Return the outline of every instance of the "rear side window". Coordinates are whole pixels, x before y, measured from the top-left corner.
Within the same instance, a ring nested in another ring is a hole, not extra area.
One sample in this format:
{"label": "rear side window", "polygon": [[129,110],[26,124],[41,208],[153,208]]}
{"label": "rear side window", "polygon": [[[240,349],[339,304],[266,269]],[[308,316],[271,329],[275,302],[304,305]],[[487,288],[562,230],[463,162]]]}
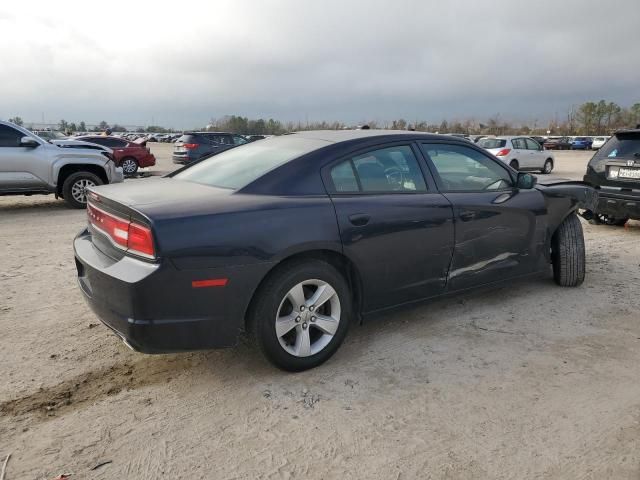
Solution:
{"label": "rear side window", "polygon": [[330,175],[336,192],[341,193],[412,193],[423,192],[427,190],[424,178],[411,147],[404,145],[375,150],[349,159],[331,168]]}
{"label": "rear side window", "polygon": [[627,158],[640,159],[640,132],[627,132],[622,133],[618,133],[607,141],[598,151],[594,157],[594,159],[608,158]]}
{"label": "rear side window", "polygon": [[523,138],[515,138],[517,139],[512,139],[512,144],[514,149],[527,149],[525,141]]}
{"label": "rear side window", "polygon": [[200,134],[200,136],[204,137],[208,142],[212,142],[220,144],[229,145],[233,145],[233,143],[232,139],[230,135],[226,135],[214,134],[204,133],[206,134]]}
{"label": "rear side window", "polygon": [[21,138],[25,135],[18,131],[10,127],[4,125],[0,125],[0,147],[19,147]]}
{"label": "rear side window", "polygon": [[480,147],[487,149],[504,148],[506,144],[506,140],[502,139],[488,138],[484,138],[486,139],[481,139],[478,143]]}

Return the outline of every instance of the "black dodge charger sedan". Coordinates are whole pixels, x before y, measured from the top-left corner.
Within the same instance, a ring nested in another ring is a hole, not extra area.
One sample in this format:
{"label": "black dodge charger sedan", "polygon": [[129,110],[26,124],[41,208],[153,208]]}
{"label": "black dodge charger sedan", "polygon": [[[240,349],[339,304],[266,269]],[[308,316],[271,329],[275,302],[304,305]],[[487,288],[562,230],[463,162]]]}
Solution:
{"label": "black dodge charger sedan", "polygon": [[594,190],[579,181],[539,185],[533,176],[515,171],[472,143],[450,136],[403,132],[360,130],[302,132],[242,145],[158,179],[92,188],[88,196],[88,226],[74,241],[79,285],[96,315],[134,350],[154,353],[233,346],[242,332],[247,332],[269,360],[282,369],[297,371],[317,366],[333,355],[343,340],[351,323],[381,310],[519,277],[550,271],[561,286],[580,286],[585,276],[585,249],[578,208],[593,210],[598,198]]}

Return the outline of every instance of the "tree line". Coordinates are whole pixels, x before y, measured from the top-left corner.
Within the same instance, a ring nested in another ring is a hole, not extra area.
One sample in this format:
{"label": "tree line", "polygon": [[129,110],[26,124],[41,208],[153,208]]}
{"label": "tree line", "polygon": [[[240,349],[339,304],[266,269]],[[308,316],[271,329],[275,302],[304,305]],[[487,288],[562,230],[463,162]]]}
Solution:
{"label": "tree line", "polygon": [[[432,123],[425,121],[408,121],[402,118],[386,122],[373,120],[361,122],[371,128],[394,129],[401,130],[412,129],[418,131],[446,133],[481,134],[506,135],[510,134],[525,135],[552,135],[607,135],[620,128],[634,128],[640,124],[640,101],[628,107],[622,107],[614,102],[601,101],[595,102],[587,102],[569,108],[565,117],[561,119],[555,118],[547,122],[534,121],[530,123],[516,123],[503,119],[497,114],[483,121],[472,119],[450,121],[444,120],[438,123]],[[353,128],[354,126],[339,121],[283,122],[272,119],[251,119],[242,116],[228,115],[217,119],[213,119],[207,127],[208,130],[225,131],[243,134],[266,135],[275,135],[293,131]]]}
{"label": "tree line", "polygon": [[[443,120],[438,123],[416,120],[412,122],[402,118],[383,122],[373,120],[361,122],[373,128],[405,130],[410,129],[427,132],[502,135],[514,134],[521,135],[605,135],[621,128],[633,128],[640,125],[640,102],[624,107],[610,101],[601,100],[597,102],[590,101],[569,108],[565,116],[545,122],[535,121],[528,123],[517,123],[503,119],[497,114],[485,120],[468,119],[451,121]],[[272,118],[266,119],[256,119],[235,115],[228,115],[213,120],[202,130],[231,132],[248,135],[277,135],[292,131],[315,130],[352,128],[357,126],[338,121],[284,122]],[[103,120],[99,124],[88,128],[84,120],[77,124],[63,119],[58,124],[58,130],[66,132],[102,131],[109,129],[113,132],[125,132],[126,128],[116,123],[110,124]],[[137,133],[171,133],[177,130],[154,125],[136,129]],[[13,117],[8,120],[19,125],[24,125],[24,121],[19,117]]]}

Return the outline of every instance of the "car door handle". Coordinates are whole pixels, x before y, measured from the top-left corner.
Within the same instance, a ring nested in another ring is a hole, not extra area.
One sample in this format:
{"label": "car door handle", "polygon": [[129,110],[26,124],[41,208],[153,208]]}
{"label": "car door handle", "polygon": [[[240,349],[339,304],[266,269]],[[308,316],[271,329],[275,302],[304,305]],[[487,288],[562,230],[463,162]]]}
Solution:
{"label": "car door handle", "polygon": [[370,215],[366,214],[354,214],[349,216],[349,220],[352,225],[357,226],[364,226],[368,224],[370,220]]}
{"label": "car door handle", "polygon": [[460,212],[459,216],[462,221],[468,221],[473,220],[476,216],[476,212],[474,211],[463,211],[461,212]]}

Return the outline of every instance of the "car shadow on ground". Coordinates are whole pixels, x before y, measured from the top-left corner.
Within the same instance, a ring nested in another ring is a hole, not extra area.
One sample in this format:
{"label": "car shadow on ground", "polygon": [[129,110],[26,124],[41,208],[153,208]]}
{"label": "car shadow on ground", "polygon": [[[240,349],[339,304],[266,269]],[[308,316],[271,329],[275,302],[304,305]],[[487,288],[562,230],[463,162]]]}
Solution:
{"label": "car shadow on ground", "polygon": [[72,209],[61,199],[57,199],[52,195],[47,196],[15,197],[0,197],[0,214],[25,212],[36,213],[40,212],[44,213],[52,211],[63,211],[72,212],[83,211],[80,209]]}

